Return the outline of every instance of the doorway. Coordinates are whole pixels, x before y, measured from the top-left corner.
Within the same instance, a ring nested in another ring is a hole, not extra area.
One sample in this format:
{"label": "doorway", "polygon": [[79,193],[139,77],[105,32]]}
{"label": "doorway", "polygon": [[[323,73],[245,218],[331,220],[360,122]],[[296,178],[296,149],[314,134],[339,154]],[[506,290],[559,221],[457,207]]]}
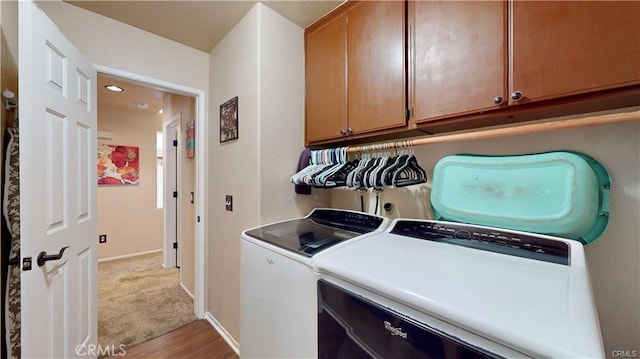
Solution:
{"label": "doorway", "polygon": [[[206,136],[198,136],[196,146],[192,149],[193,155],[185,164],[184,169],[178,168],[179,173],[185,171],[191,171],[195,174],[190,190],[179,196],[187,210],[184,211],[182,218],[190,218],[195,222],[191,229],[191,233],[186,234],[192,238],[189,258],[184,258],[192,267],[191,280],[194,284],[187,292],[192,294],[194,301],[194,313],[199,319],[204,317],[204,221],[200,220],[205,215],[206,199],[203,183],[206,170]],[[187,98],[192,101],[188,111],[181,110],[182,119],[187,125],[191,122],[191,131],[197,134],[206,132],[206,121],[198,121],[204,117],[204,91],[186,87],[110,68],[94,65],[101,74],[118,78],[154,89],[163,91],[167,94],[183,99]],[[178,151],[183,151],[185,147],[183,143],[178,146]],[[178,264],[180,264],[180,253],[178,253]],[[192,112],[184,118],[185,112]],[[183,249],[189,249],[186,242]],[[175,251],[171,254],[175,261]],[[184,143],[184,137],[178,141]],[[186,278],[182,277],[183,283]],[[178,244],[178,249],[182,248]],[[183,133],[185,132],[183,124]]]}
{"label": "doorway", "polygon": [[[196,183],[195,173],[197,169],[195,158],[194,128],[196,121],[196,102],[194,97],[177,94],[138,82],[131,82],[119,77],[102,74],[98,76],[99,107],[98,136],[100,145],[129,148],[139,154],[140,161],[134,160],[136,179],[134,188],[124,188],[132,182],[123,180],[122,188],[109,188],[105,185],[98,188],[100,213],[107,213],[122,203],[137,215],[118,219],[99,219],[98,231],[101,235],[100,258],[117,258],[163,250],[163,267],[168,268],[181,268],[184,261],[185,266],[181,273],[181,285],[192,298],[194,293],[196,217],[195,201]],[[116,232],[116,238],[107,240],[107,231]],[[110,217],[118,217],[120,208]],[[127,227],[125,233],[117,227]],[[119,167],[114,177],[119,177]],[[107,91],[114,87],[116,92]]]}
{"label": "doorway", "polygon": [[[204,296],[205,292],[204,273],[205,254],[204,245],[205,221],[201,219],[206,218],[207,198],[204,184],[207,171],[207,136],[202,136],[198,134],[206,134],[208,130],[205,118],[205,91],[120,70],[93,64],[100,74],[116,77],[153,88],[162,90],[168,93],[180,95],[193,98],[195,103],[193,117],[195,121],[194,128],[196,144],[192,163],[195,174],[195,181],[192,208],[194,212],[192,217],[195,221],[193,249],[194,254],[192,259],[194,268],[193,279],[194,314],[201,320],[204,316]],[[191,193],[187,194],[181,198],[191,200]]]}
{"label": "doorway", "polygon": [[[105,79],[126,89],[121,94],[130,107],[137,107],[130,110],[131,115],[119,115],[126,118],[124,130],[103,125],[103,119],[106,125],[110,125],[108,113],[100,108],[103,104],[99,101],[99,113],[98,126],[99,136],[111,137],[111,143],[119,142],[124,137],[119,133],[126,130],[127,125],[133,126],[134,130],[140,131],[140,127],[144,127],[144,140],[137,138],[124,144],[140,144],[140,183],[137,188],[127,192],[127,196],[134,196],[136,191],[145,187],[154,191],[138,202],[147,202],[152,212],[140,212],[139,216],[152,215],[159,221],[157,225],[150,225],[135,234],[139,237],[156,237],[151,252],[158,252],[155,261],[158,265],[162,262],[166,275],[175,278],[176,287],[182,294],[176,293],[174,287],[169,287],[154,297],[167,296],[167,303],[175,314],[148,328],[158,329],[165,326],[170,327],[187,319],[183,309],[188,300],[191,313],[196,314],[198,293],[196,288],[195,277],[197,257],[195,258],[196,214],[194,195],[196,191],[195,174],[197,168],[194,156],[188,156],[184,150],[185,124],[190,123],[195,126],[197,110],[195,97],[176,94],[167,89],[100,73],[98,77],[98,92],[103,95],[106,84]],[[164,306],[158,306],[157,311],[147,314],[136,322],[143,326],[153,323],[155,319],[167,316],[160,316]],[[104,200],[105,190],[111,190],[108,195],[112,197],[117,194],[110,188],[99,188],[98,205]],[[103,292],[101,287],[99,302],[101,308],[108,308],[101,298],[110,298],[111,294]],[[141,108],[148,111],[147,118],[134,118]],[[104,339],[109,338],[110,326],[101,326]],[[142,251],[131,255],[141,254],[140,261],[148,260],[149,255]],[[151,122],[146,125],[131,124],[140,120]],[[147,312],[143,307],[130,315]],[[133,329],[132,336],[138,336],[137,326]],[[138,87],[143,87],[143,97],[139,95]],[[140,204],[131,204],[130,209],[132,210]],[[156,231],[160,233],[160,239],[153,235]],[[100,264],[101,279],[104,264]],[[127,241],[135,242],[132,235]],[[183,250],[183,241],[186,245],[187,252]],[[163,114],[156,113],[161,109]],[[142,273],[142,269],[136,268]]]}

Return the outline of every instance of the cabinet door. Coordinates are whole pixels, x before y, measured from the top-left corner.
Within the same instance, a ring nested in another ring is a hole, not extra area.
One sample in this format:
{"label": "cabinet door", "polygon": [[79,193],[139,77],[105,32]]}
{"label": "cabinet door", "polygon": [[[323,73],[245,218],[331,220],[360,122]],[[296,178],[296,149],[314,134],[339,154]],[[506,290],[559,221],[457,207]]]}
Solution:
{"label": "cabinet door", "polygon": [[521,102],[535,101],[636,84],[640,83],[640,1],[579,1],[575,2],[553,1],[534,2],[522,1],[512,1],[511,6],[511,34],[512,38],[511,79],[511,91],[520,91],[523,95]]}
{"label": "cabinet door", "polygon": [[405,1],[363,1],[348,10],[348,27],[347,31],[348,45],[348,109],[349,127],[357,134],[406,125],[405,66]]}
{"label": "cabinet door", "polygon": [[506,3],[497,1],[415,1],[410,8],[410,18],[413,23],[412,42],[413,57],[412,76],[413,80],[412,95],[413,117],[417,123],[445,117],[461,115],[499,107],[505,99],[507,82],[506,57]]}
{"label": "cabinet door", "polygon": [[347,129],[346,63],[346,43],[347,25],[346,14],[342,14],[330,22],[312,32],[306,33],[306,57],[305,61],[306,67],[306,143],[342,137],[339,131]]}

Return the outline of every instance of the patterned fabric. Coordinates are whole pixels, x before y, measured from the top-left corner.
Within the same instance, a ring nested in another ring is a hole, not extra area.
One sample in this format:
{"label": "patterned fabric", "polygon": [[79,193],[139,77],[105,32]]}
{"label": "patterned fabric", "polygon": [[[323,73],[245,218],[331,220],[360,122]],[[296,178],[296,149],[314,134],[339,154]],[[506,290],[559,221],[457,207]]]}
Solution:
{"label": "patterned fabric", "polygon": [[[6,154],[5,165],[5,199],[3,205],[3,213],[6,219],[11,236],[11,245],[9,258],[19,258],[20,254],[20,204],[19,181],[19,131],[17,125],[17,121],[13,121],[16,125],[7,129],[10,139]],[[6,323],[8,339],[8,356],[11,358],[20,358],[21,354],[20,331],[21,331],[20,276],[20,270],[21,266],[19,264],[10,266],[8,276],[6,298],[7,307],[6,314]]]}

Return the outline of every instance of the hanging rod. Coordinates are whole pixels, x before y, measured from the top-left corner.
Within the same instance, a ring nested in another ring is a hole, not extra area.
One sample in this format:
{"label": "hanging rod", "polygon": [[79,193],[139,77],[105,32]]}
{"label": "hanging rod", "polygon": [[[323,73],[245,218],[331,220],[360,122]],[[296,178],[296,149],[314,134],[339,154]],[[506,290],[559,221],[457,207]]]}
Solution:
{"label": "hanging rod", "polygon": [[565,129],[596,126],[635,121],[640,120],[640,111],[636,111],[629,112],[622,112],[618,113],[585,117],[530,124],[518,125],[509,127],[490,129],[420,138],[368,145],[356,146],[348,146],[347,153],[377,151],[386,149],[410,147],[447,142],[475,140],[519,135],[553,131]]}

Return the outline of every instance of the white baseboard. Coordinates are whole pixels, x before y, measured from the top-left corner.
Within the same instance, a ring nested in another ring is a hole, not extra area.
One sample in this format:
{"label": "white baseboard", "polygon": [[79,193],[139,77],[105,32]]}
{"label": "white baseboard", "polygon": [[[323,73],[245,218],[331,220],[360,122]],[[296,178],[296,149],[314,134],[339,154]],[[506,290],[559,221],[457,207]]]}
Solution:
{"label": "white baseboard", "polygon": [[191,299],[194,300],[194,296],[183,283],[180,283],[181,288],[182,288]]}
{"label": "white baseboard", "polygon": [[129,254],[119,256],[111,257],[100,259],[99,258],[98,263],[103,262],[111,261],[121,259],[139,256],[153,253],[162,252],[162,249],[156,249],[154,250],[146,251]]}
{"label": "white baseboard", "polygon": [[209,312],[205,312],[204,319],[206,319],[213,327],[222,337],[237,355],[240,355],[239,344],[233,338],[215,318]]}

